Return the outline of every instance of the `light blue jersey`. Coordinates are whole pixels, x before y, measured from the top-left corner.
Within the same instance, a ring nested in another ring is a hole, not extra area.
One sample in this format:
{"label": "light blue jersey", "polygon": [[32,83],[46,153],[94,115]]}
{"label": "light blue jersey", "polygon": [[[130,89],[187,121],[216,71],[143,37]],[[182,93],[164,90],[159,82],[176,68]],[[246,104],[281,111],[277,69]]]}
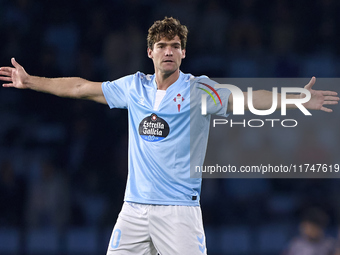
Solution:
{"label": "light blue jersey", "polygon": [[227,106],[230,91],[226,89],[215,89],[219,99],[217,104],[212,97],[207,96],[207,115],[201,115],[201,102],[202,94],[206,94],[206,91],[211,91],[216,83],[204,76],[196,77],[181,72],[178,80],[169,87],[157,110],[153,110],[157,88],[154,75],[148,75],[138,72],[136,74],[127,76],[111,82],[103,82],[102,87],[103,93],[110,108],[123,108],[128,109],[129,125],[129,171],[124,201],[146,204],[198,206],[201,188],[201,178],[190,178],[190,164],[201,166],[204,160],[207,144],[209,130],[210,114],[215,114],[226,116]]}

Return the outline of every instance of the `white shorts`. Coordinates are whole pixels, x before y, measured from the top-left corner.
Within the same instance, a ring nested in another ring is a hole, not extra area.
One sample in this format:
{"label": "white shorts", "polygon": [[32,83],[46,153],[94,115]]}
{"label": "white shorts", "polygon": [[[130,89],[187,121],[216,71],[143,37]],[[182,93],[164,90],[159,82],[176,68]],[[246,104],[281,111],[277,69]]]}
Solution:
{"label": "white shorts", "polygon": [[115,226],[113,230],[108,248],[107,255],[157,255],[158,253],[161,255],[201,255],[207,254],[206,247],[205,237],[202,220],[201,210],[199,206],[175,206],[149,205],[124,202],[122,209],[119,215]]}

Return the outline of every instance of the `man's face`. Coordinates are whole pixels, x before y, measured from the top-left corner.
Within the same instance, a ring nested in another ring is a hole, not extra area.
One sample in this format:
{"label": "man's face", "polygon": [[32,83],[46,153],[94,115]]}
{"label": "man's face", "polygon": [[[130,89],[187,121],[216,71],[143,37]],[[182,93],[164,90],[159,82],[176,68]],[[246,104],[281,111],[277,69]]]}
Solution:
{"label": "man's face", "polygon": [[324,233],[322,228],[310,222],[304,221],[306,222],[302,222],[300,226],[300,230],[304,236],[308,238],[311,241],[316,241],[320,240],[323,236]]}
{"label": "man's face", "polygon": [[175,36],[171,41],[166,38],[162,38],[154,44],[153,49],[148,48],[148,57],[152,59],[154,63],[155,68],[155,72],[160,71],[165,74],[170,74],[174,72],[179,69],[182,59],[185,58],[185,49],[181,49],[181,42],[179,37]]}

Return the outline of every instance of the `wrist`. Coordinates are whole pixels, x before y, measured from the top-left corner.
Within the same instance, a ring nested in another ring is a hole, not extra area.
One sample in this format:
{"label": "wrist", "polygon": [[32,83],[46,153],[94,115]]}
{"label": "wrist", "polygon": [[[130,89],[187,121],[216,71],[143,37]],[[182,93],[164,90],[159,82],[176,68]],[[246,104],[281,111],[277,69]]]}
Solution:
{"label": "wrist", "polygon": [[23,78],[23,86],[28,89],[34,89],[34,87],[37,82],[36,79],[39,77],[32,76],[27,74],[25,78],[24,80]]}

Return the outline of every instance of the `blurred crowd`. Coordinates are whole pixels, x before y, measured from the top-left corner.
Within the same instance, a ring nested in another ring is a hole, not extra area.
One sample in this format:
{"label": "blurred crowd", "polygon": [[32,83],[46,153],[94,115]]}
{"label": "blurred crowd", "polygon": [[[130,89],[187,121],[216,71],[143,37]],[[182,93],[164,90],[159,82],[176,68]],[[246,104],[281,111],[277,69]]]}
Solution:
{"label": "blurred crowd", "polygon": [[[153,66],[146,54],[146,40],[147,30],[155,20],[170,16],[177,18],[189,28],[187,54],[180,69],[184,72],[215,77],[337,77],[340,73],[339,45],[340,41],[340,2],[333,0],[297,1],[273,0],[210,1],[196,0],[168,0],[164,1],[148,0],[84,0],[80,1],[0,0],[0,66],[10,65],[10,57],[15,57],[29,74],[48,77],[77,76],[94,81],[112,80],[139,71],[153,74]],[[85,101],[77,101],[34,92],[0,88],[0,227],[14,227],[22,229],[53,227],[61,231],[74,226],[113,227],[122,204],[127,174],[127,115],[125,110],[109,110],[107,106]],[[299,212],[310,206],[322,207],[330,217],[331,234],[336,238],[340,209],[340,204],[337,198],[340,187],[338,179],[203,179],[202,200],[204,221],[208,227],[228,226],[237,224],[255,228],[269,221],[297,225]],[[302,119],[297,130],[276,129],[257,131],[240,128],[229,129],[226,136],[231,140],[223,149],[232,163],[248,165],[255,164],[264,154],[274,162],[309,163],[338,163],[339,145],[340,109],[335,109],[334,115],[315,113],[318,123],[310,119]]]}

